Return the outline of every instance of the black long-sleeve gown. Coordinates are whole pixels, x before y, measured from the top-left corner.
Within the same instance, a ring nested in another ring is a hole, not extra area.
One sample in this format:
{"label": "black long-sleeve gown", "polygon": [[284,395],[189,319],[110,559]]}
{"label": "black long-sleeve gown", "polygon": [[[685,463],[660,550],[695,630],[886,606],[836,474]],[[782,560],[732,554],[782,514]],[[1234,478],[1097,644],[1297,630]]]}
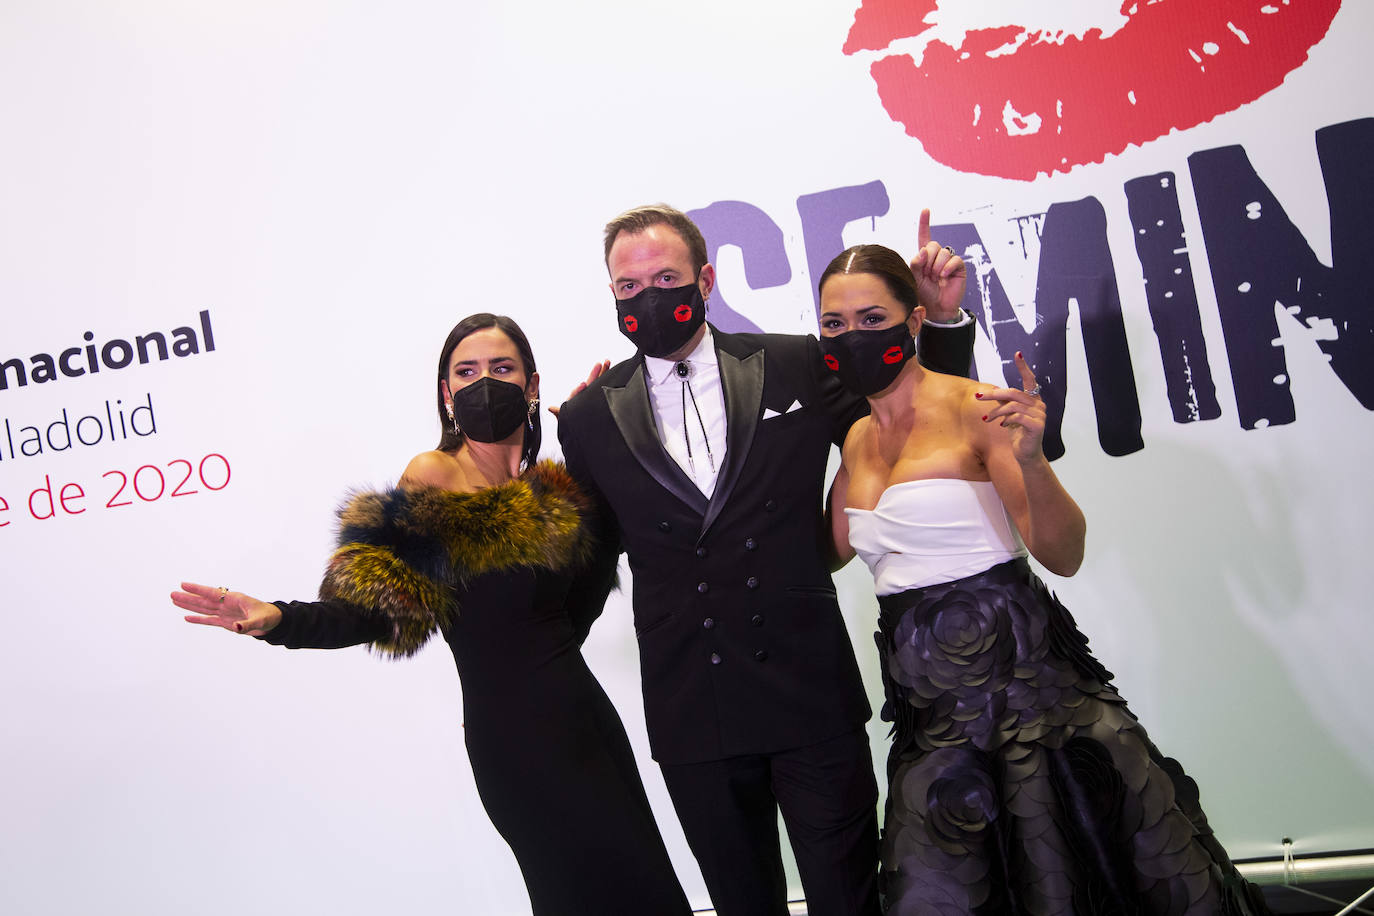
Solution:
{"label": "black long-sleeve gown", "polygon": [[543,463],[516,481],[469,495],[433,490],[358,494],[341,511],[340,541],[316,603],[278,602],[284,617],[266,641],[294,648],[334,648],[363,643],[396,655],[411,655],[438,629],[451,647],[462,684],[465,740],[479,794],[490,818],[517,857],[536,916],[629,913],[684,915],[691,912],[656,827],[625,731],[612,704],[584,662],[579,648],[614,579],[615,550],[593,550],[581,496],[559,466]]}

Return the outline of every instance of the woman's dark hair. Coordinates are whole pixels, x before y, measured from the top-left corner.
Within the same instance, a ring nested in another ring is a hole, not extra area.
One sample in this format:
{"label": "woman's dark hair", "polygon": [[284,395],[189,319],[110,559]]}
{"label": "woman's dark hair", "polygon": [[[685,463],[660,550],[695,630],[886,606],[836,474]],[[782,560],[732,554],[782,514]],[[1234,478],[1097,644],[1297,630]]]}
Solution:
{"label": "woman's dark hair", "polygon": [[832,275],[869,274],[881,278],[891,294],[906,307],[908,315],[920,304],[910,266],[898,253],[884,246],[875,244],[861,244],[849,248],[832,260],[821,275],[817,288],[819,293]]}
{"label": "woman's dark hair", "polygon": [[[526,336],[517,323],[509,317],[487,313],[476,313],[463,319],[450,331],[441,351],[438,367],[438,381],[447,381],[449,364],[453,352],[462,340],[478,331],[493,328],[499,329],[514,343],[520,356],[526,378],[526,386],[537,370],[532,350]],[[455,430],[446,408],[442,386],[436,385],[437,407],[442,433],[437,449],[448,452],[457,449],[464,441],[463,435]],[[539,410],[534,410],[526,427],[521,459],[522,467],[530,467],[536,462],[542,439],[542,429]]]}

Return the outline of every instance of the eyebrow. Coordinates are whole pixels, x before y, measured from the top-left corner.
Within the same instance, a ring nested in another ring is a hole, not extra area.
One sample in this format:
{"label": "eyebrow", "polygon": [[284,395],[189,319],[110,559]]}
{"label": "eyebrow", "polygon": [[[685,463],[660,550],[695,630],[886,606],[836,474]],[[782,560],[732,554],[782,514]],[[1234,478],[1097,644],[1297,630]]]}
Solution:
{"label": "eyebrow", "polygon": [[[507,356],[499,356],[492,359],[488,362],[492,364],[499,363],[514,363],[516,358]],[[452,364],[454,367],[463,366],[476,365],[481,361],[476,359],[470,359],[466,360],[460,360]]]}
{"label": "eyebrow", "polygon": [[[676,268],[668,266],[664,266],[648,273],[648,276],[655,278],[666,274],[681,275],[683,272]],[[613,282],[617,285],[627,282],[637,282],[638,278],[622,276],[615,279]]]}
{"label": "eyebrow", "polygon": [[[872,305],[863,307],[857,310],[857,314],[861,316],[866,314],[875,310],[885,310],[886,306],[879,304]],[[833,310],[829,310],[821,313],[820,317],[835,316],[839,316],[840,312]]]}

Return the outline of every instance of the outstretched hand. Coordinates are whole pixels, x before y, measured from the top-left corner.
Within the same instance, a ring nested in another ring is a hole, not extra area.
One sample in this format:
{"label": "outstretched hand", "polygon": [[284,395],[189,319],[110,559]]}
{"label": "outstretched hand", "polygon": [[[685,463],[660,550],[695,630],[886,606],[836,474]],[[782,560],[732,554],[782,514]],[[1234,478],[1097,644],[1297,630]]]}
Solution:
{"label": "outstretched hand", "polygon": [[[610,360],[606,359],[594,364],[586,380],[580,383],[571,391],[566,400],[570,400],[575,396],[583,391],[603,373],[610,368]],[[557,419],[561,407],[551,405],[546,409]]]}
{"label": "outstretched hand", "polygon": [[189,623],[220,627],[233,632],[260,637],[275,628],[281,619],[281,610],[274,605],[225,588],[215,588],[184,581],[181,585],[183,591],[173,591],[170,596],[173,604],[190,613],[183,618]]}
{"label": "outstretched hand", "polygon": [[1033,372],[1019,350],[1015,355],[1015,362],[1023,382],[1023,389],[1003,388],[976,392],[974,396],[982,402],[992,402],[987,413],[983,418],[984,422],[1000,421],[1000,425],[1009,430],[1013,455],[1019,463],[1026,464],[1043,459],[1042,443],[1047,413],[1039,393],[1040,389]]}
{"label": "outstretched hand", "polygon": [[957,321],[967,282],[967,268],[965,262],[949,248],[941,246],[930,238],[930,210],[926,208],[921,211],[918,229],[918,253],[910,263],[920,304],[926,308],[926,318],[939,322],[948,323]]}

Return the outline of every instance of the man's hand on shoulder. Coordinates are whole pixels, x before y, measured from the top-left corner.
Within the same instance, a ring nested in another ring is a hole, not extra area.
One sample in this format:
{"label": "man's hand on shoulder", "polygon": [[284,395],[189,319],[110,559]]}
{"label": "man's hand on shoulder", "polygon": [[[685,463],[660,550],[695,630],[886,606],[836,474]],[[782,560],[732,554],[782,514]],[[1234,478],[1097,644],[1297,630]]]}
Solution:
{"label": "man's hand on shoulder", "polygon": [[[609,358],[594,364],[586,380],[575,386],[566,399],[565,403],[583,391],[601,375],[610,368]],[[550,405],[547,409],[556,419],[559,415],[561,406]]]}

